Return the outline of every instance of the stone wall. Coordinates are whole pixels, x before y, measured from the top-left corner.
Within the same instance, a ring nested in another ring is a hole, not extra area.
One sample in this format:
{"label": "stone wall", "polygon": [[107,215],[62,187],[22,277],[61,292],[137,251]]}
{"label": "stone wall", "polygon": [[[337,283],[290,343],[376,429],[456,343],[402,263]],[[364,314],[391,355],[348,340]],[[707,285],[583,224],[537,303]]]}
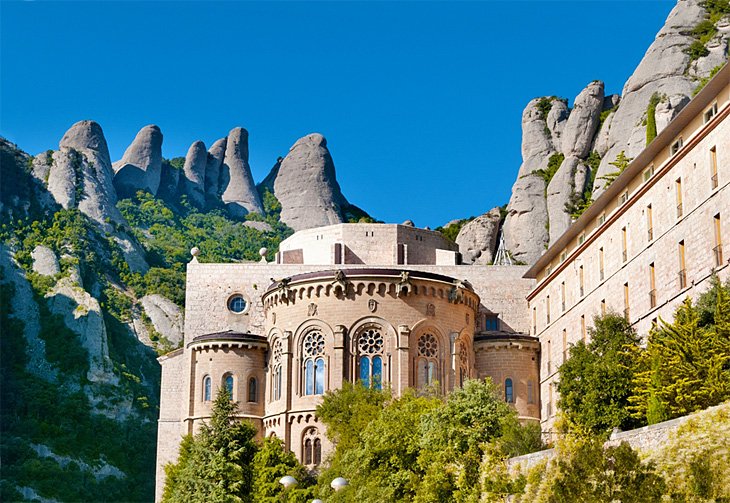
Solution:
{"label": "stone wall", "polygon": [[[634,449],[640,451],[644,458],[649,453],[660,449],[665,446],[679,428],[688,421],[700,419],[710,415],[719,410],[730,411],[730,401],[683,417],[628,431],[613,433],[604,446],[617,446],[626,441]],[[508,465],[513,468],[520,467],[521,473],[526,473],[530,469],[541,462],[551,460],[555,455],[555,449],[548,449],[508,459]]]}

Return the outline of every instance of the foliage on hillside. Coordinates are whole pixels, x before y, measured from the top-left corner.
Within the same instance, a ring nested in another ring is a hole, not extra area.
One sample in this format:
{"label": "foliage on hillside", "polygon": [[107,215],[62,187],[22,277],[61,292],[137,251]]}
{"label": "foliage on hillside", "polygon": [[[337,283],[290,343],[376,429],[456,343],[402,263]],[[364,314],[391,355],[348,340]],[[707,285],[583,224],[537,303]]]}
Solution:
{"label": "foliage on hillside", "polygon": [[433,230],[441,233],[443,237],[453,242],[455,242],[458,235],[464,225],[476,218],[474,215],[470,217],[465,219],[461,219],[444,227],[439,226]]}
{"label": "foliage on hillside", "polygon": [[[490,381],[467,381],[463,387],[444,397],[432,389],[419,394],[409,389],[398,398],[392,398],[390,392],[368,389],[359,384],[346,384],[342,390],[328,392],[318,410],[318,416],[328,428],[328,434],[337,446],[326,470],[320,473],[318,495],[332,501],[469,501],[478,496],[479,463],[488,444],[504,453],[508,449],[522,453],[542,447],[538,429],[520,426],[513,411],[503,400]],[[351,486],[333,495],[328,487],[331,480],[346,473]]]}

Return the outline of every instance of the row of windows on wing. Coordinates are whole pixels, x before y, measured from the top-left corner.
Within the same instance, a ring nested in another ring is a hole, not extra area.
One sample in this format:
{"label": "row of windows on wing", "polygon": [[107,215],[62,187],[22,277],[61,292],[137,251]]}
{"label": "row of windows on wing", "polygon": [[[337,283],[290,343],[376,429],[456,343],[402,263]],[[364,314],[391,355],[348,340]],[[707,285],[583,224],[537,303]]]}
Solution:
{"label": "row of windows on wing", "polygon": [[[357,355],[358,377],[364,386],[381,390],[384,379],[384,338],[381,328],[369,327],[357,336]],[[304,396],[319,395],[325,393],[325,383],[326,367],[324,334],[318,330],[310,330],[302,341],[301,353],[303,360],[301,369],[303,386],[302,391]],[[439,346],[435,335],[427,333],[420,336],[417,345],[418,352],[417,369],[418,387],[428,386],[438,380],[438,364]],[[271,371],[272,401],[281,399],[282,385],[281,343],[278,339],[273,342]]]}
{"label": "row of windows on wing", "polygon": [[[248,381],[247,392],[247,401],[254,403],[258,401],[258,383],[256,377],[250,377]],[[235,389],[235,376],[231,373],[226,373],[223,377],[221,385],[228,391],[230,397],[234,400],[236,400]],[[205,375],[203,379],[203,401],[208,402],[212,400],[212,377],[209,375]]]}

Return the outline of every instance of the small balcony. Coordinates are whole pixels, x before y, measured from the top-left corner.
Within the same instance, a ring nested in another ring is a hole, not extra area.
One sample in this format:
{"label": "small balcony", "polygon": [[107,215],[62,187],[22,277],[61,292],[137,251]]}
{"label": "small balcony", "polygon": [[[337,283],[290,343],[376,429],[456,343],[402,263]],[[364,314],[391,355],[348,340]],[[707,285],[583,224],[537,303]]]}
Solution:
{"label": "small balcony", "polygon": [[655,308],[657,304],[656,288],[649,291],[650,308]]}
{"label": "small balcony", "polygon": [[722,265],[723,264],[723,260],[722,245],[717,245],[713,250],[715,261],[715,266],[718,267]]}
{"label": "small balcony", "polygon": [[682,203],[679,203],[676,208],[676,214],[677,218],[681,218],[683,215],[683,207]]}
{"label": "small balcony", "polygon": [[680,290],[686,288],[687,284],[687,280],[686,269],[683,269],[678,272],[679,284]]}

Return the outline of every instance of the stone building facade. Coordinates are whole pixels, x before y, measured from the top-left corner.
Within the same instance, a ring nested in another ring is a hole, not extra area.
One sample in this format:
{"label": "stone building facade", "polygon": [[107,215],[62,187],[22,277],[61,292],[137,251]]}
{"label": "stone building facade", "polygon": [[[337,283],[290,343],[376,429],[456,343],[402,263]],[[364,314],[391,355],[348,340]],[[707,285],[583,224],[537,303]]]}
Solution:
{"label": "stone building facade", "polygon": [[389,386],[396,395],[410,387],[439,386],[444,393],[462,385],[465,379],[491,377],[523,420],[539,420],[539,343],[529,333],[526,297],[535,281],[522,278],[527,266],[462,266],[456,246],[436,232],[402,225],[370,224],[341,224],[298,232],[281,243],[275,262],[223,264],[201,263],[194,257],[187,269],[184,347],[159,358],[162,368],[161,403],[158,433],[157,500],[164,484],[163,466],[176,458],[181,435],[193,432],[210,415],[212,402],[220,386],[228,386],[239,407],[239,416],[255,423],[261,437],[275,435],[306,465],[314,469],[332,448],[315,411],[325,392],[340,388],[344,381],[361,381],[370,386]]}
{"label": "stone building facade", "polygon": [[675,309],[687,296],[693,297],[707,289],[713,272],[723,279],[728,278],[730,253],[723,248],[723,241],[730,233],[730,98],[730,66],[726,67],[686,106],[585,212],[529,270],[525,276],[538,282],[527,298],[530,315],[530,334],[539,339],[542,358],[540,371],[543,432],[550,432],[554,421],[558,396],[555,391],[558,369],[567,356],[570,345],[581,339],[586,340],[594,316],[610,311],[625,315],[640,335],[645,336],[659,319],[671,320]]}
{"label": "stone building facade", "polygon": [[253,421],[261,437],[277,435],[304,465],[315,468],[332,448],[315,410],[325,392],[339,388],[346,381],[361,381],[370,386],[390,386],[397,395],[407,388],[437,384],[445,393],[461,385],[464,379],[491,377],[523,420],[539,420],[548,435],[556,418],[556,373],[574,342],[587,339],[593,317],[609,311],[623,313],[642,336],[661,318],[670,320],[677,303],[708,288],[711,275],[730,276],[730,252],[723,250],[723,240],[730,232],[730,68],[727,64],[532,266],[463,266],[456,246],[436,232],[395,224],[342,224],[300,231],[281,243],[274,263],[208,264],[193,259],[187,269],[184,347],[161,357],[162,375],[157,454],[157,500],[164,484],[163,465],[176,459],[181,436],[192,432],[211,415],[211,403],[221,385],[229,387],[242,417]]}

